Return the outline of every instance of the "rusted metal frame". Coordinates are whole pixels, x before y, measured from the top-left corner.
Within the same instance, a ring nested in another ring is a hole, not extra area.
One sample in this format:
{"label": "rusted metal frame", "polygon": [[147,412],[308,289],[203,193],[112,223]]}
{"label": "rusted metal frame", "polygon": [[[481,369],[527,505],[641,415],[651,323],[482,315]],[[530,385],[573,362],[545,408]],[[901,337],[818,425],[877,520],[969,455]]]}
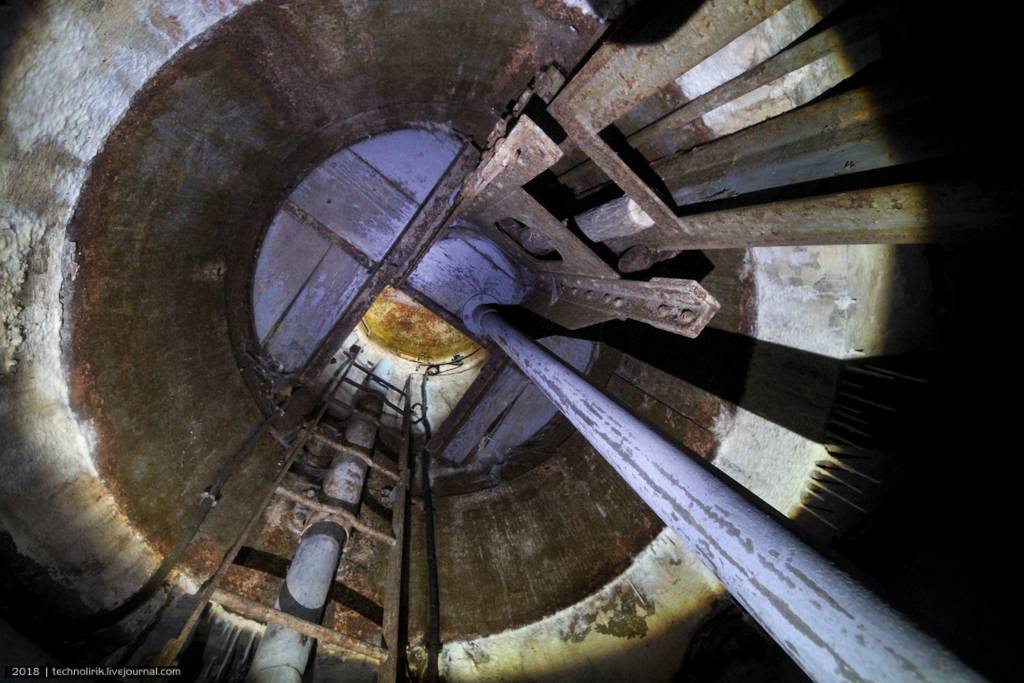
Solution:
{"label": "rusted metal frame", "polygon": [[372,452],[367,453],[362,449],[352,444],[346,443],[330,437],[319,432],[314,432],[313,439],[335,450],[355,458],[363,462],[367,465],[394,480],[399,479],[399,474],[380,463],[376,462],[372,456]]}
{"label": "rusted metal frame", "polygon": [[[548,110],[559,122],[575,121],[593,136],[682,74],[690,70],[711,55],[787,6],[804,0],[754,0],[746,3],[733,0],[707,0],[689,14],[682,25],[664,40],[654,43],[607,42],[596,51],[556,97]],[[652,17],[651,22],[665,24],[673,21],[682,9],[675,3],[665,3],[664,16]]]}
{"label": "rusted metal frame", "polygon": [[[560,272],[597,276],[615,279],[619,277],[618,273],[597,256],[590,248],[524,190],[520,189],[505,197],[495,205],[489,205],[486,210],[477,214],[486,225],[493,225],[499,220],[510,217],[534,228],[548,238],[562,258],[562,262],[553,262],[532,258],[525,259],[532,271],[542,267],[549,270],[557,268]],[[494,231],[502,232],[495,226]]]}
{"label": "rusted metal frame", "polygon": [[[328,403],[322,399],[322,404],[313,419],[300,429],[294,442],[286,454],[277,475],[231,546],[225,554],[215,573],[204,585],[200,591],[198,600],[176,637],[169,640],[156,658],[159,664],[168,666],[174,663],[189,640],[213,593],[220,585],[241,549],[257,524],[261,519],[266,508],[273,499],[286,474],[327,411]],[[336,379],[325,386],[321,393],[321,399],[332,394],[352,366],[354,360],[354,356],[338,370]]]}
{"label": "rusted metal frame", "polygon": [[413,265],[432,242],[437,233],[445,226],[454,209],[451,199],[461,186],[466,175],[476,161],[476,150],[470,145],[464,145],[426,199],[419,207],[407,226],[395,241],[382,260],[370,274],[359,293],[322,340],[301,373],[301,377],[306,383],[316,378],[327,365],[336,349],[352,331],[386,285],[404,280]]}
{"label": "rusted metal frame", "polygon": [[473,216],[480,207],[495,204],[520,188],[556,163],[562,157],[562,149],[525,113],[516,122],[511,132],[488,151],[475,171],[467,177],[463,187],[462,201],[458,211],[458,216]]}
{"label": "rusted metal frame", "polygon": [[411,380],[411,376],[406,380],[405,389],[406,398],[402,420],[402,440],[399,455],[399,482],[395,489],[392,517],[392,530],[396,541],[388,559],[387,580],[384,602],[383,640],[387,649],[387,656],[382,663],[378,676],[379,683],[397,683],[405,651],[407,599],[407,586],[408,540],[407,536],[409,493],[411,487],[412,411],[412,399],[409,395]]}
{"label": "rusted metal frame", "polygon": [[502,351],[498,350],[486,362],[473,382],[464,393],[448,416],[441,424],[424,448],[433,456],[438,458],[444,453],[450,441],[474,412],[480,400],[489,390],[508,362],[507,356]]}
{"label": "rusted metal frame", "polygon": [[[953,153],[956,146],[939,131],[929,134],[911,136],[911,140],[894,146],[890,136],[901,127],[913,126],[927,104],[920,96],[888,88],[862,88],[838,95],[820,103],[802,108],[691,151],[665,158],[654,163],[651,168],[663,179],[678,204],[687,204],[719,196],[726,190],[741,193],[885,167]],[[621,197],[578,216],[577,223],[589,237],[619,249],[622,243],[610,240],[649,231],[645,242],[652,243],[661,238],[671,242],[674,237],[651,227],[651,222],[635,212],[630,200]],[[685,224],[689,217],[681,217],[680,222]]]}
{"label": "rusted metal frame", "polygon": [[829,194],[685,216],[686,235],[666,239],[648,232],[608,243],[617,250],[636,244],[673,253],[686,249],[725,249],[764,246],[880,243],[893,244],[920,244],[995,238],[1018,227],[1024,212],[1024,198],[1011,182],[942,182],[936,181],[901,184]]}
{"label": "rusted metal frame", "polygon": [[538,387],[648,505],[679,536],[729,592],[814,681],[904,681],[981,683],[982,679],[962,661],[803,540],[779,517],[756,504],[688,448],[672,442],[635,416],[541,346],[512,327],[490,306],[474,310],[467,322],[493,337],[520,369]]}
{"label": "rusted metal frame", "polygon": [[343,526],[350,527],[375,539],[390,545],[395,545],[395,538],[362,522],[352,513],[344,508],[309,498],[282,485],[275,489],[275,495],[295,503],[314,512],[323,514],[328,518],[336,519]]}
{"label": "rusted metal frame", "polygon": [[856,89],[782,115],[688,152],[664,158],[653,165],[679,205],[693,204],[722,197],[895,166],[955,154],[961,147],[941,125],[933,127],[928,120],[934,103],[919,94],[896,87],[872,87]]}
{"label": "rusted metal frame", "polygon": [[538,279],[536,296],[526,305],[543,314],[545,304],[564,301],[621,319],[636,320],[670,332],[691,338],[696,338],[719,309],[719,303],[697,282],[690,280],[655,278],[647,282],[569,276]]}
{"label": "rusted metal frame", "polygon": [[[730,80],[628,136],[627,141],[631,147],[652,163],[665,156],[706,143],[723,135],[708,126],[698,125],[703,116],[766,87],[802,69],[831,60],[839,62],[839,67],[849,71],[848,77],[882,56],[878,31],[883,19],[891,13],[883,9],[873,9],[864,14],[851,18],[780,53],[742,75]],[[592,163],[585,161],[558,175],[559,181],[581,195],[608,180]],[[778,114],[765,110],[762,120]],[[759,121],[752,119],[744,122],[745,126],[753,125]],[[818,94],[835,84],[828,84]],[[791,103],[791,109],[801,103]]]}
{"label": "rusted metal frame", "polygon": [[[499,220],[512,218],[540,232],[549,239],[562,258],[567,272],[618,277],[617,273],[599,258],[581,241],[524,190],[523,186],[556,163],[563,155],[562,149],[528,115],[522,114],[508,136],[498,141],[490,154],[466,182],[463,202],[457,214],[482,224],[492,237],[498,232],[503,243],[512,240],[493,225]],[[511,251],[524,266],[531,267],[543,261],[525,257],[520,246]]]}
{"label": "rusted metal frame", "polygon": [[355,246],[345,240],[326,225],[290,200],[285,200],[282,209],[304,224],[311,228],[331,244],[338,247],[344,251],[365,268],[369,269],[373,268],[374,263],[372,259]]}
{"label": "rusted metal frame", "polygon": [[341,633],[337,631],[261,604],[253,600],[217,587],[211,596],[211,600],[230,610],[255,621],[278,625],[308,637],[378,661],[384,660],[387,654],[385,650],[378,646]]}
{"label": "rusted metal frame", "polygon": [[661,231],[667,234],[686,234],[672,207],[630,168],[628,164],[599,136],[600,131],[669,82],[696,66],[718,50],[791,3],[787,1],[733,2],[726,0],[708,0],[693,12],[676,32],[664,41],[653,45],[604,44],[572,79],[549,107],[549,111],[565,130],[571,140],[583,152],[642,209]]}

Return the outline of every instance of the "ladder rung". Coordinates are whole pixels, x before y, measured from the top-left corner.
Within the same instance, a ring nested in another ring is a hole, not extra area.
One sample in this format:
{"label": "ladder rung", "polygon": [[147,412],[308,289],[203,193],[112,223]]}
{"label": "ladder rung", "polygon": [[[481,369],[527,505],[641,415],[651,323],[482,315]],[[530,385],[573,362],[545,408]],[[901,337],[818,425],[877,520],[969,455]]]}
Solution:
{"label": "ladder rung", "polygon": [[387,650],[378,646],[270,607],[262,605],[255,601],[217,587],[213,593],[211,600],[247,618],[269,624],[275,624],[320,641],[381,661],[387,657]]}

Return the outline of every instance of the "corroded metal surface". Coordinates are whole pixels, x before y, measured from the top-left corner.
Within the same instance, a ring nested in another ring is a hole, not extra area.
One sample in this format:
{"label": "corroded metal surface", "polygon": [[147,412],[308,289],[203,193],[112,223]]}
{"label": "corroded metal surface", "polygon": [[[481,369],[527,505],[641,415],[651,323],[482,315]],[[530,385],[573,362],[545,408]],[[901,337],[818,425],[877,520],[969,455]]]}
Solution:
{"label": "corroded metal surface", "polygon": [[612,241],[612,246],[619,249],[648,242],[664,250],[733,248],[739,246],[757,246],[890,243],[907,244],[979,239],[997,239],[1018,225],[1024,210],[1024,200],[1013,184],[1002,182],[920,182],[879,187],[689,215],[680,220],[686,227],[687,235],[668,240],[660,240],[644,233]]}
{"label": "corroded metal surface", "polygon": [[424,362],[449,360],[455,356],[466,356],[477,348],[477,344],[457,329],[399,291],[388,286],[378,297],[362,319],[372,339],[404,357]]}
{"label": "corroded metal surface", "polygon": [[528,305],[542,315],[552,304],[563,300],[576,306],[606,314],[609,318],[637,320],[661,329],[688,337],[696,337],[711,320],[719,308],[718,302],[699,284],[692,280],[657,278],[647,281],[615,280],[569,276],[539,277]]}
{"label": "corroded metal surface", "polygon": [[336,318],[303,371],[303,377],[314,378],[326,365],[336,350],[370,308],[384,287],[391,283],[400,284],[411,272],[450,220],[453,211],[452,198],[477,157],[475,150],[469,145],[464,145],[430,191],[408,225],[390,246],[383,260],[373,271],[354,302],[343,314]]}
{"label": "corroded metal surface", "polygon": [[[678,220],[670,200],[638,176],[636,171],[599,136],[599,132],[676,77],[689,80],[695,94],[708,90],[708,79],[716,86],[729,78],[720,71],[737,75],[769,57],[816,23],[823,14],[839,3],[833,0],[817,3],[807,0],[791,2],[757,2],[744,4],[712,1],[703,3],[693,11],[677,5],[666,9],[663,21],[681,23],[669,37],[652,45],[604,44],[588,61],[551,104],[550,111],[576,145],[641,208],[663,234],[673,236],[686,231]],[[717,64],[716,56],[722,56],[722,64]]]}

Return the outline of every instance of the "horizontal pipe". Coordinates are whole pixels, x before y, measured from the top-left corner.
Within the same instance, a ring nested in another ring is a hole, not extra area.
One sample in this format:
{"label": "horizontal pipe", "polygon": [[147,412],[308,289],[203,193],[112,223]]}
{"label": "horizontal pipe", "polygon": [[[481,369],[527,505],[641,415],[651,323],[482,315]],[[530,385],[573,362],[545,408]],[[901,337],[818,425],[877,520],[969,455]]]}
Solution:
{"label": "horizontal pipe", "polygon": [[814,681],[928,681],[945,683],[983,680],[959,659],[802,540],[782,522],[747,499],[690,452],[660,435],[539,345],[509,325],[492,307],[479,307],[466,322],[491,337],[670,528],[674,530],[721,581],[728,591]]}

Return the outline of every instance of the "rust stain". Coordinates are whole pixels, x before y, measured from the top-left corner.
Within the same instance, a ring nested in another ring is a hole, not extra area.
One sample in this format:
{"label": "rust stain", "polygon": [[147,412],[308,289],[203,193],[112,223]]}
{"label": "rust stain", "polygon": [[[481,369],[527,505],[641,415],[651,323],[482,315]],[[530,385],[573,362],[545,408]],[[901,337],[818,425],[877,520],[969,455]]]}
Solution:
{"label": "rust stain", "polygon": [[375,342],[403,357],[419,361],[433,361],[448,360],[457,354],[464,357],[476,350],[478,345],[457,329],[394,288],[387,286],[362,319],[364,328]]}

